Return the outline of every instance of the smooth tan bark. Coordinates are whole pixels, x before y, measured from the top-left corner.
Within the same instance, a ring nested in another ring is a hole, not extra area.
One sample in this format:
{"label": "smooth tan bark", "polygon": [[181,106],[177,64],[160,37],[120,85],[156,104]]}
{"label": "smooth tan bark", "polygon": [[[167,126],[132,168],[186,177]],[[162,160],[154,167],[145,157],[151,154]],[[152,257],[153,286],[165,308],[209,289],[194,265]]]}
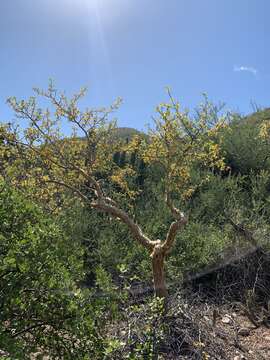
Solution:
{"label": "smooth tan bark", "polygon": [[156,245],[153,250],[152,255],[151,253],[152,262],[152,266],[153,278],[155,295],[160,298],[166,298],[168,294],[168,293],[165,280],[164,261],[165,263],[165,253],[161,245]]}

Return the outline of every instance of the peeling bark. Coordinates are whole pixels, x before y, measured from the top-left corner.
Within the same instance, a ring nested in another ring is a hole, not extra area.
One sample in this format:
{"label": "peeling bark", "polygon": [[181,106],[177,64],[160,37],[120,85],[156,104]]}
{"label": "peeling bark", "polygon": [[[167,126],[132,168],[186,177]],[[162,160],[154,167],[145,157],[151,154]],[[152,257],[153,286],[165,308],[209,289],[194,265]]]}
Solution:
{"label": "peeling bark", "polygon": [[159,240],[159,244],[155,245],[155,246],[151,255],[152,261],[152,267],[153,275],[154,287],[155,295],[160,298],[166,298],[168,295],[165,279],[164,263],[165,259],[165,253],[161,245],[161,243]]}
{"label": "peeling bark", "polygon": [[109,198],[104,197],[95,202],[91,203],[92,208],[108,213],[114,217],[119,219],[128,226],[132,236],[137,241],[149,251],[152,262],[153,279],[155,295],[161,298],[165,298],[169,295],[166,286],[164,264],[165,266],[165,259],[167,255],[171,250],[173,246],[177,232],[188,222],[187,218],[177,208],[173,208],[172,214],[175,219],[170,226],[164,243],[159,240],[153,241],[143,233],[139,225],[134,222],[125,211],[117,207],[117,205]]}

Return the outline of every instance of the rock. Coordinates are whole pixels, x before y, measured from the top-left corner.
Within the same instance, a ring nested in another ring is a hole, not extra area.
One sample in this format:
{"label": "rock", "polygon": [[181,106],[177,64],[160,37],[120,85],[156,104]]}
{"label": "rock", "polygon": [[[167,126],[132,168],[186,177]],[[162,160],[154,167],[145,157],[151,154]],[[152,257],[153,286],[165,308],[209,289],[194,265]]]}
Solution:
{"label": "rock", "polygon": [[250,329],[246,328],[241,328],[238,330],[238,334],[241,336],[249,336],[250,334]]}
{"label": "rock", "polygon": [[7,352],[0,349],[0,353],[1,359],[9,356],[9,354]]}
{"label": "rock", "polygon": [[232,322],[231,318],[227,315],[226,315],[221,319],[222,323],[226,324],[230,324]]}
{"label": "rock", "polygon": [[227,339],[228,337],[227,333],[221,330],[217,330],[219,331],[216,331],[215,335],[221,338],[222,339]]}

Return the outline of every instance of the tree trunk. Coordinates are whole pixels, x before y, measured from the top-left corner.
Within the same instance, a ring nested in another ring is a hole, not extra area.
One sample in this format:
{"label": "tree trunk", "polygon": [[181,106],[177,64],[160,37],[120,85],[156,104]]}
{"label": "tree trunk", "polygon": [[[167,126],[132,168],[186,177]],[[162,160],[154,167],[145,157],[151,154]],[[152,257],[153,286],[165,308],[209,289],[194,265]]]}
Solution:
{"label": "tree trunk", "polygon": [[164,267],[165,253],[161,246],[160,245],[156,245],[151,255],[152,259],[152,266],[154,285],[155,295],[160,298],[166,298],[168,294],[166,286],[165,277]]}

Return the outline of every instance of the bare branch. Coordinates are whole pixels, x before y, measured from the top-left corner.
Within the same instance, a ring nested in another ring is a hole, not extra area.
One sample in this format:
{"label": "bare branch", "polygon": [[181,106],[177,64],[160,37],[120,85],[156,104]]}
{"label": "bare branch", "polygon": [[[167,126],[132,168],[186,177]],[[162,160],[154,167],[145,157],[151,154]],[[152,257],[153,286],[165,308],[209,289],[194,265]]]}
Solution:
{"label": "bare branch", "polygon": [[228,221],[230,222],[234,229],[236,231],[241,235],[247,240],[251,243],[251,245],[255,246],[256,248],[258,245],[258,244],[253,235],[252,232],[245,228],[243,224],[238,224],[233,221],[230,217],[228,217]]}
{"label": "bare branch", "polygon": [[174,218],[174,219],[179,220],[177,219],[181,218],[182,214],[179,209],[178,209],[174,206],[168,191],[167,189],[165,192],[165,200],[166,204],[171,212],[171,213]]}
{"label": "bare branch", "polygon": [[177,232],[187,224],[188,220],[186,216],[182,213],[181,212],[181,217],[177,220],[173,222],[171,224],[167,234],[166,239],[162,246],[165,252],[165,254],[168,254],[170,251],[173,245]]}
{"label": "bare branch", "polygon": [[180,121],[183,127],[187,134],[191,139],[191,141],[193,141],[195,137],[192,131],[187,125],[183,119],[182,115],[179,111],[178,106],[173,97],[169,88],[168,87],[167,92],[168,94],[171,102],[173,106],[177,117]]}
{"label": "bare branch", "polygon": [[165,197],[166,203],[170,210],[172,215],[175,219],[175,221],[171,223],[170,227],[167,234],[166,239],[162,246],[166,254],[169,253],[173,245],[177,232],[188,222],[188,218],[178,209],[173,205],[171,198],[168,193],[167,191]]}
{"label": "bare branch", "polygon": [[47,323],[41,322],[36,324],[35,324],[28,327],[17,332],[13,334],[12,333],[12,338],[15,338],[25,333],[30,332],[30,330],[31,330],[35,328],[42,327],[47,325]]}
{"label": "bare branch", "polygon": [[[90,143],[90,140],[89,135],[85,128],[82,126],[80,121],[75,114],[73,114],[70,110],[66,109],[56,97],[51,94],[46,94],[45,92],[44,96],[48,98],[52,103],[52,104],[56,106],[56,108],[60,109],[65,116],[72,122],[74,122],[83,133],[85,136],[88,142]],[[78,95],[75,99],[75,101],[78,101],[79,100],[79,96]]]}
{"label": "bare branch", "polygon": [[[67,171],[70,170],[74,170],[81,174],[86,180],[90,181],[94,188],[94,191],[97,197],[98,198],[102,198],[103,194],[100,186],[97,180],[83,169],[73,164],[70,166],[63,165],[63,164],[50,157],[49,160],[51,163],[62,169]],[[32,151],[42,157],[42,151],[37,147],[30,145],[31,144],[20,142],[22,141],[15,140],[14,143],[15,145],[19,145],[24,147]],[[63,182],[58,182],[59,186],[61,184],[62,186],[69,187],[69,185]],[[52,182],[57,183],[57,182],[53,180],[49,181]],[[73,186],[72,188],[74,192],[76,190]]]}
{"label": "bare branch", "polygon": [[109,214],[116,218],[118,218],[124,223],[127,225],[133,237],[142,245],[150,251],[152,251],[154,246],[155,246],[155,242],[150,240],[142,231],[138,224],[135,223],[129,216],[126,212],[113,205],[105,202],[105,199],[97,202],[93,202],[91,203],[91,207]]}
{"label": "bare branch", "polygon": [[69,184],[58,180],[48,180],[47,183],[55,183],[55,184],[66,188],[70,190],[74,193],[78,195],[84,202],[89,203],[91,207],[95,209],[109,214],[116,218],[119,218],[122,222],[126,224],[131,232],[132,236],[142,245],[150,251],[152,251],[154,246],[156,245],[156,241],[151,241],[143,232],[139,226],[139,225],[134,222],[129,216],[126,212],[116,206],[116,204],[113,200],[108,197],[103,197],[101,188],[96,180],[95,183],[98,187],[96,193],[98,200],[95,202],[91,202],[89,198],[76,188]]}
{"label": "bare branch", "polygon": [[74,193],[78,195],[81,199],[88,202],[89,200],[86,195],[85,195],[78,189],[67,183],[61,181],[55,180],[47,180],[43,182],[46,183],[53,183],[62,187],[64,187],[70,190]]}

